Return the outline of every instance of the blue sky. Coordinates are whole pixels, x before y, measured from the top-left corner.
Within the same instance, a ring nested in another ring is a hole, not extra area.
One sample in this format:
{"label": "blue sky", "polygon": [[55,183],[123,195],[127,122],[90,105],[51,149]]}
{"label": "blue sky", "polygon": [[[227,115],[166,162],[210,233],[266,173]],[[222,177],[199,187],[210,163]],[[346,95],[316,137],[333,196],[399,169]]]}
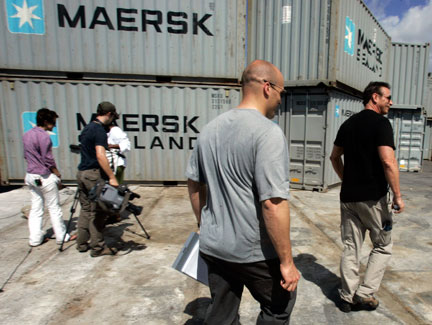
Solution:
{"label": "blue sky", "polygon": [[[432,43],[432,0],[363,0],[368,7],[386,31],[391,37],[393,42],[420,43]],[[432,71],[432,52],[429,58],[429,71]]]}

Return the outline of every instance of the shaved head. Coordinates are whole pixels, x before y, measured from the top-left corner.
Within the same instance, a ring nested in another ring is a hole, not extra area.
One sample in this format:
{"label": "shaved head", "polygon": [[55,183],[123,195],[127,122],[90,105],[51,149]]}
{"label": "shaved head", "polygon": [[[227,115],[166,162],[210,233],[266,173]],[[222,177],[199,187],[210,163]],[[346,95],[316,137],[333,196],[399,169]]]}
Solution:
{"label": "shaved head", "polygon": [[247,66],[242,75],[242,91],[243,99],[237,108],[254,108],[261,112],[265,116],[271,119],[275,116],[277,108],[281,103],[282,97],[284,90],[284,82],[283,75],[276,66],[269,62],[262,60],[255,60]]}
{"label": "shaved head", "polygon": [[274,83],[282,76],[278,68],[271,63],[263,60],[255,60],[247,66],[242,75],[241,83],[243,88],[248,88],[252,82],[261,82],[262,80],[266,80],[270,81]]}

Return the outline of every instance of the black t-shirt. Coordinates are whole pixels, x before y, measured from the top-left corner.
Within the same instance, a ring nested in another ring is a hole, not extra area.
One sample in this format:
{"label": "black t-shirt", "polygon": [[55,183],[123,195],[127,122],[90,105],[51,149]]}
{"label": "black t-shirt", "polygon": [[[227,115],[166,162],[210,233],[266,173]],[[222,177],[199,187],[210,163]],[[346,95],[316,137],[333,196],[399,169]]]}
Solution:
{"label": "black t-shirt", "polygon": [[100,168],[99,164],[97,160],[95,146],[99,145],[108,148],[107,138],[107,134],[104,126],[97,122],[92,122],[87,124],[81,133],[79,139],[81,146],[81,161],[78,167],[80,171],[96,168]]}
{"label": "black t-shirt", "polygon": [[344,169],[342,186],[340,196],[341,202],[355,202],[371,200],[377,200],[384,196],[388,190],[388,184],[386,180],[383,167],[378,152],[378,146],[388,146],[395,149],[394,143],[392,126],[387,118],[369,109],[366,109],[351,117],[343,123],[339,130],[334,145],[344,148]]}

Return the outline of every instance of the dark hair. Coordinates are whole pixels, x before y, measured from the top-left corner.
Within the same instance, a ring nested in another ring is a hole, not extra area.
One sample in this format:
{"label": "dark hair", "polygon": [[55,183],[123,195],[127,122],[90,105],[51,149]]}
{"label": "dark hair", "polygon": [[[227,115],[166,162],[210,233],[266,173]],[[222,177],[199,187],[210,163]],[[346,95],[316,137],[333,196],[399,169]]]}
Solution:
{"label": "dark hair", "polygon": [[382,87],[390,89],[390,85],[388,84],[389,83],[376,81],[377,82],[370,82],[363,92],[363,104],[365,105],[369,102],[372,97],[373,94],[376,93],[382,95],[380,87],[381,88]]}
{"label": "dark hair", "polygon": [[116,111],[116,107],[110,102],[105,101],[100,103],[99,103],[97,107],[97,116],[103,116],[109,114],[107,113],[111,113],[114,117],[114,119],[118,119],[119,118],[119,114]]}
{"label": "dark hair", "polygon": [[43,127],[45,124],[45,122],[52,124],[56,123],[55,122],[55,119],[59,117],[55,111],[50,110],[46,108],[42,108],[37,111],[36,122],[37,122],[37,126]]}

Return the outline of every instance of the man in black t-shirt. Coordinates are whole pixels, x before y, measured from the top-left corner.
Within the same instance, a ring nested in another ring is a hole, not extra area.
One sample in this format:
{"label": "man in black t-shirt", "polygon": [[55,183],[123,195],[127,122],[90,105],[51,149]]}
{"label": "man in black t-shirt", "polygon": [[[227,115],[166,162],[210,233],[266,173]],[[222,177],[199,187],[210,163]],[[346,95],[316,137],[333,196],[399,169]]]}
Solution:
{"label": "man in black t-shirt", "polygon": [[106,150],[108,149],[107,138],[107,133],[105,126],[110,125],[113,121],[119,117],[113,104],[109,102],[101,102],[97,108],[97,116],[95,120],[86,125],[79,137],[81,148],[81,161],[78,167],[77,179],[80,192],[80,196],[81,210],[78,222],[77,250],[80,252],[85,252],[90,249],[90,255],[93,257],[104,255],[114,255],[116,251],[112,248],[106,247],[104,242],[103,231],[105,224],[106,215],[95,202],[90,200],[88,196],[90,190],[102,179],[109,180],[110,185],[117,187],[118,183],[106,157]]}
{"label": "man in black t-shirt", "polygon": [[[394,154],[395,149],[391,124],[383,115],[387,114],[392,104],[390,86],[383,82],[371,82],[364,91],[363,98],[364,110],[345,121],[339,129],[330,158],[334,169],[342,181],[340,197],[341,203],[341,236],[344,248],[341,260],[341,286],[340,293],[341,301],[339,307],[343,312],[349,312],[355,304],[356,308],[374,310],[380,305],[378,301],[373,294],[378,291],[384,272],[392,253],[392,240],[391,236],[393,208],[397,214],[404,210],[404,203],[401,197],[398,166]],[[363,281],[360,283],[359,272],[361,249],[365,236],[366,230],[369,230],[369,235],[373,244]],[[388,193],[389,184],[393,194],[392,204]]]}

